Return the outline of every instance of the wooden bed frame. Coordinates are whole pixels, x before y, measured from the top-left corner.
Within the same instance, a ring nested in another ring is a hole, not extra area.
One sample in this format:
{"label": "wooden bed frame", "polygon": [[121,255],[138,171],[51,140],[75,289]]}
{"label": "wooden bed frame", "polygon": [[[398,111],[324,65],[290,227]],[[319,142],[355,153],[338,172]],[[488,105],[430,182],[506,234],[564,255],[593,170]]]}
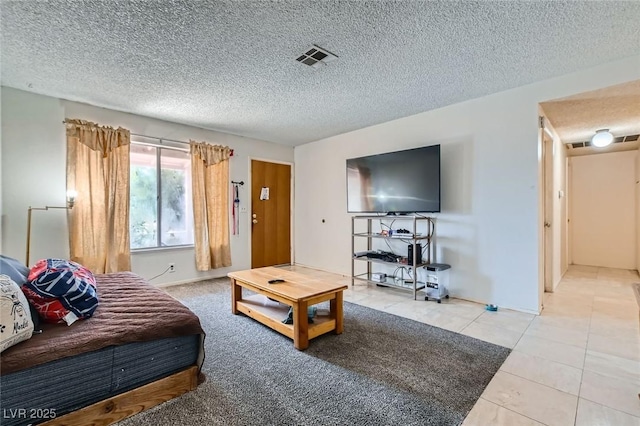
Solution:
{"label": "wooden bed frame", "polygon": [[167,377],[118,395],[109,398],[76,411],[48,421],[41,424],[48,426],[103,426],[110,425],[186,393],[195,389],[198,384],[198,366],[193,366]]}

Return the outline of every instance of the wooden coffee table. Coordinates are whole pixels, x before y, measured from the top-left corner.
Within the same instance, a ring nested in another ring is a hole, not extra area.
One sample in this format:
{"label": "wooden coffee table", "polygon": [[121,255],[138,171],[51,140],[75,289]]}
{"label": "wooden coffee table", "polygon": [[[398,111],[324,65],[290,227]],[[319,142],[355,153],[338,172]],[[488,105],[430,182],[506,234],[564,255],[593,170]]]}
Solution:
{"label": "wooden coffee table", "polygon": [[[348,289],[346,285],[338,284],[275,267],[267,267],[228,273],[232,286],[232,314],[242,313],[294,340],[294,347],[300,350],[306,349],[309,344],[309,340],[333,330],[337,334],[343,333],[343,290]],[[307,312],[308,307],[325,301],[330,301],[330,314],[326,316],[317,316],[313,318],[313,324],[309,324]],[[293,324],[285,324],[281,322],[287,317],[289,307],[293,307]],[[249,296],[243,298],[242,291],[243,287],[257,294]],[[265,303],[265,297],[281,302],[284,306],[278,306],[274,303]],[[286,280],[280,283],[269,284],[268,281],[276,278]]]}

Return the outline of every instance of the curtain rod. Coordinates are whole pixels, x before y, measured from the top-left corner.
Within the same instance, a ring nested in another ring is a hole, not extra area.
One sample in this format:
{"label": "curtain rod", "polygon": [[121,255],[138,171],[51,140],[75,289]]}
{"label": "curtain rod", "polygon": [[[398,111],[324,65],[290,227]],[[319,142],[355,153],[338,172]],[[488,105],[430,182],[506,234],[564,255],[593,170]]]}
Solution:
{"label": "curtain rod", "polygon": [[176,140],[166,138],[162,138],[133,133],[129,133],[133,136],[135,136],[147,138],[152,139],[156,139],[160,141],[166,141],[178,143],[182,144],[189,145],[189,142],[187,142]]}
{"label": "curtain rod", "polygon": [[[138,134],[130,132],[130,135],[140,137],[159,140],[160,142],[165,141],[183,144],[188,145],[191,143],[183,141],[157,137]],[[230,156],[234,156],[234,151],[232,148],[230,151]],[[63,120],[62,123],[66,125],[66,120]]]}
{"label": "curtain rod", "polygon": [[[150,146],[158,148],[165,149],[180,151],[188,153],[190,152],[190,148],[186,147],[185,148],[181,147],[164,145],[165,144],[159,143],[146,142],[135,140],[131,140],[131,144],[139,145]],[[150,137],[138,135],[133,135],[135,136],[139,136],[144,137],[150,139],[155,139]],[[162,142],[162,140],[159,141]]]}

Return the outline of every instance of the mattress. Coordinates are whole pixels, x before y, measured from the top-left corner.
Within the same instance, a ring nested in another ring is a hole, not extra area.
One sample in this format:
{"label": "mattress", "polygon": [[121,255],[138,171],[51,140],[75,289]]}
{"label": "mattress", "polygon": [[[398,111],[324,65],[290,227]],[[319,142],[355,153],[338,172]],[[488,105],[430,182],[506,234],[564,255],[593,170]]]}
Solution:
{"label": "mattress", "polygon": [[0,357],[0,425],[36,424],[68,413],[167,376],[194,365],[201,367],[204,359],[204,333],[197,316],[181,303],[163,291],[154,287],[140,277],[130,272],[95,275],[100,303],[92,318],[76,322],[70,327],[59,324],[44,324],[40,333],[3,351]]}
{"label": "mattress", "polygon": [[0,376],[0,424],[7,426],[37,424],[68,413],[175,373],[188,367],[197,364],[200,353],[201,335],[188,335],[151,341],[130,343],[119,346],[111,346],[94,351],[56,360],[27,369]]}
{"label": "mattress", "polygon": [[5,350],[0,358],[0,374],[5,375],[60,359],[98,350],[112,346],[197,334],[205,338],[198,317],[185,306],[162,290],[153,286],[142,278],[130,272],[96,275],[97,289],[100,303],[92,318],[78,321],[69,327],[59,324],[42,324],[42,334],[36,334],[31,338]]}

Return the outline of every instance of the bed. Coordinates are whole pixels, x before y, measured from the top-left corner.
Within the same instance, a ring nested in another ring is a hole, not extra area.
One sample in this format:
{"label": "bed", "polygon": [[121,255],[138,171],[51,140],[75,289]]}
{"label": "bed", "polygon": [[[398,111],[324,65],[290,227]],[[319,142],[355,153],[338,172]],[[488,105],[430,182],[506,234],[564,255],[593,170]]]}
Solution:
{"label": "bed", "polygon": [[60,324],[43,324],[43,332],[2,352],[0,359],[0,384],[1,424],[6,426],[35,424],[96,425],[110,424],[196,388],[204,379],[200,372],[204,357],[204,332],[196,315],[178,301],[135,274],[126,272],[100,275],[95,275],[100,303],[92,318],[79,321],[68,327]]}

